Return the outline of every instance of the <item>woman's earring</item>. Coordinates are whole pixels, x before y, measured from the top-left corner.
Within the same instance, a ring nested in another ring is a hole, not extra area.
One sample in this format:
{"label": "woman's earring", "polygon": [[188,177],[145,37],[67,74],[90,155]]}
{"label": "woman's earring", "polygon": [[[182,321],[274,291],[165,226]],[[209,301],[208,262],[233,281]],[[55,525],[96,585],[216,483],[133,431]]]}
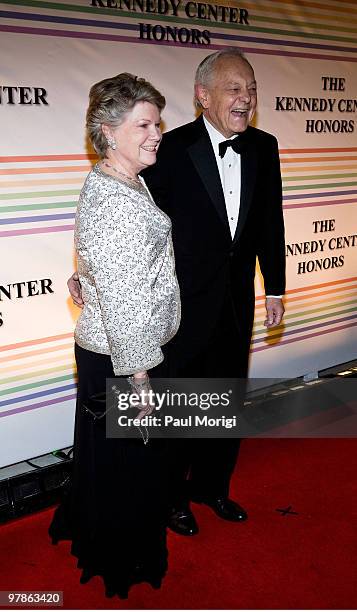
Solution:
{"label": "woman's earring", "polygon": [[118,147],[117,146],[115,139],[111,137],[107,137],[107,142],[109,147],[113,150],[114,150]]}

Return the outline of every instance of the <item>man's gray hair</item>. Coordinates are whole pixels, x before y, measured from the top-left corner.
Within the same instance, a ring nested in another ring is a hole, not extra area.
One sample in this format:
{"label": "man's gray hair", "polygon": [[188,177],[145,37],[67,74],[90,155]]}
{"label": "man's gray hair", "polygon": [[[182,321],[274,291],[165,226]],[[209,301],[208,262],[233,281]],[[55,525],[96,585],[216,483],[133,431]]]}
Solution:
{"label": "man's gray hair", "polygon": [[[197,85],[202,85],[207,87],[212,79],[215,71],[215,66],[218,60],[227,58],[240,59],[250,64],[241,50],[237,47],[231,46],[206,56],[199,65],[196,71],[195,78],[195,90]],[[202,107],[196,95],[195,98],[196,106]]]}

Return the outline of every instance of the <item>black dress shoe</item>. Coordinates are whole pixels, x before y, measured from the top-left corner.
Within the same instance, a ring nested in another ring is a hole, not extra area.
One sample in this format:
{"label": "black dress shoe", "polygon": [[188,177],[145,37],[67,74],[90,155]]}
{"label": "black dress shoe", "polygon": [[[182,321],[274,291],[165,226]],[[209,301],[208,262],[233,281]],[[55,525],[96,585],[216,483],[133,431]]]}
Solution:
{"label": "black dress shoe", "polygon": [[198,499],[192,499],[198,503],[203,503],[209,506],[215,512],[217,516],[225,520],[230,521],[237,522],[246,520],[248,516],[245,510],[238,504],[232,500],[227,497],[219,497],[221,498]]}
{"label": "black dress shoe", "polygon": [[188,507],[181,509],[174,509],[169,517],[167,526],[173,531],[181,535],[188,536],[192,536],[198,533],[199,529],[196,521],[194,516]]}

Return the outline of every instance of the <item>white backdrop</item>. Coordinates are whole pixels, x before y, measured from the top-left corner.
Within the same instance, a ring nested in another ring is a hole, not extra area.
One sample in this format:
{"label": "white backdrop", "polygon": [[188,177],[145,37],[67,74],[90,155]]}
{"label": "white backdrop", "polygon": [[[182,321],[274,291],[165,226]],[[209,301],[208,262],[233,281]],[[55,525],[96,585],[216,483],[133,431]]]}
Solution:
{"label": "white backdrop", "polygon": [[[84,124],[89,88],[94,82],[125,70],[149,79],[166,97],[168,103],[163,115],[165,130],[194,119],[193,79],[196,66],[209,52],[229,44],[242,46],[254,67],[259,87],[259,101],[255,125],[278,136],[284,186],[284,210],[288,245],[356,234],[357,168],[357,113],[275,111],[277,97],[337,99],[356,99],[357,45],[353,29],[334,2],[327,2],[325,10],[311,7],[300,14],[299,3],[270,0],[245,4],[250,16],[248,27],[189,20],[182,13],[178,19],[91,7],[83,0],[61,3],[22,2],[0,2],[1,59],[0,226],[0,322],[0,467],[72,444],[75,385],[72,337],[77,312],[68,299],[66,280],[75,266],[72,243],[75,207],[80,188],[94,158],[86,146]],[[263,290],[257,275],[257,308],[253,338],[250,376],[293,377],[349,360],[356,356],[356,306],[357,300],[356,245],[352,247],[287,257],[286,318],[281,330],[266,332],[264,327]],[[211,30],[211,47],[145,43],[138,38],[138,22]],[[307,119],[355,121],[352,133],[305,133]],[[46,89],[48,105],[19,104],[19,90],[13,90],[13,104],[9,103],[9,86]],[[342,256],[343,266],[298,275],[298,263]],[[27,281],[51,279],[53,293],[28,296]],[[323,91],[321,76],[345,78],[345,91]],[[334,219],[335,229],[327,233],[313,233],[313,221]],[[24,283],[19,296],[16,283]]]}

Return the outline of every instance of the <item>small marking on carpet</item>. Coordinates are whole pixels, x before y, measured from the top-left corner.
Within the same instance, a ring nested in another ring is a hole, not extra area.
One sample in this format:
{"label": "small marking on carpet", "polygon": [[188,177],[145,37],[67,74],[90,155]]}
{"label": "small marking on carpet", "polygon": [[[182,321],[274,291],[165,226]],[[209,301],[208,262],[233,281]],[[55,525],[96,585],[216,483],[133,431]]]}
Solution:
{"label": "small marking on carpet", "polygon": [[285,516],[289,514],[292,515],[298,515],[298,512],[292,511],[292,505],[290,505],[286,508],[275,509],[277,510],[275,511],[281,513],[282,516]]}

